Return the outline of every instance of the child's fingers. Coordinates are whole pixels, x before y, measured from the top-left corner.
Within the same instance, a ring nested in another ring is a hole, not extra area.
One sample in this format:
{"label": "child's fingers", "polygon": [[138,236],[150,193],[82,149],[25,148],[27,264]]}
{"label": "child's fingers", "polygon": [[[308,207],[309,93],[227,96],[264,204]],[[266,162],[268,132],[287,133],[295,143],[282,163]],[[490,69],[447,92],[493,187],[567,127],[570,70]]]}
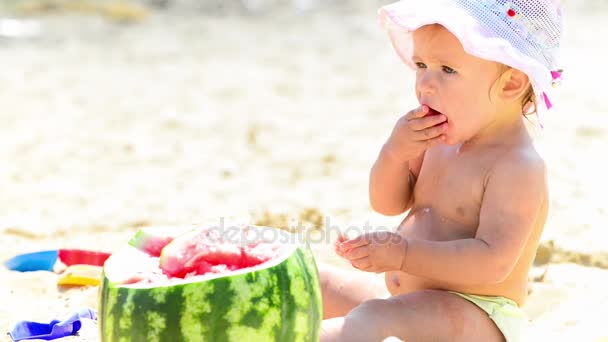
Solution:
{"label": "child's fingers", "polygon": [[370,238],[366,235],[368,234],[363,234],[353,239],[342,242],[339,246],[343,251],[350,249],[356,248],[361,246],[368,245],[370,242]]}
{"label": "child's fingers", "polygon": [[339,248],[342,242],[347,241],[347,237],[341,233],[338,233],[338,236],[334,243],[334,246],[337,251],[340,249],[341,248]]}
{"label": "child's fingers", "polygon": [[338,244],[337,243],[334,247],[334,249],[336,253],[337,254],[342,257],[344,257],[345,251],[343,251],[343,250],[339,248]]}
{"label": "child's fingers", "polygon": [[437,115],[427,116],[413,120],[408,122],[409,127],[414,131],[420,131],[440,124],[447,121],[447,117],[443,114]]}
{"label": "child's fingers", "polygon": [[369,256],[369,252],[368,248],[364,247],[357,247],[359,248],[354,248],[347,251],[343,253],[344,257],[350,260],[354,260]]}
{"label": "child's fingers", "polygon": [[414,132],[414,140],[419,141],[424,141],[438,137],[442,134],[444,133],[448,126],[448,124],[444,122],[444,123],[428,128],[425,129],[420,131]]}
{"label": "child's fingers", "polygon": [[429,106],[423,105],[418,108],[409,112],[405,117],[408,121],[421,118],[428,114],[429,110]]}

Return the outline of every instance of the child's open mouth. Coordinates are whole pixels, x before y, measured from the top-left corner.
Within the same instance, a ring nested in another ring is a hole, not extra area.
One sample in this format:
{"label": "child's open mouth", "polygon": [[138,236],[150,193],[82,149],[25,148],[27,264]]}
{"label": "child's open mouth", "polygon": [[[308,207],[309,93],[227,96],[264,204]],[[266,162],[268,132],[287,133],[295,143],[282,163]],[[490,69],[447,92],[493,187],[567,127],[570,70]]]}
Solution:
{"label": "child's open mouth", "polygon": [[430,107],[428,107],[429,109],[429,111],[427,115],[441,115],[442,113]]}
{"label": "child's open mouth", "polygon": [[[429,111],[427,115],[431,116],[432,115],[440,115],[444,114],[434,109],[429,106]],[[446,119],[445,122],[449,121],[448,120],[446,115]]]}

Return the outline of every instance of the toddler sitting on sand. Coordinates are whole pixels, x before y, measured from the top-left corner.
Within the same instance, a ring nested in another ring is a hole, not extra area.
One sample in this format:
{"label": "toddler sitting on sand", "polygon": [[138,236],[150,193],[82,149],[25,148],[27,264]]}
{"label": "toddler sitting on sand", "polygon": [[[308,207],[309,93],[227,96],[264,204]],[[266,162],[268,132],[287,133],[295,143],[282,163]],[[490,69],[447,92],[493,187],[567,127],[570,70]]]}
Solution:
{"label": "toddler sitting on sand", "polygon": [[[519,341],[525,317],[521,309],[527,294],[527,277],[547,217],[548,199],[545,163],[535,149],[525,124],[526,115],[544,112],[551,108],[548,92],[561,73],[555,68],[562,28],[560,6],[556,0],[403,0],[380,9],[380,18],[399,57],[416,71],[415,91],[420,106],[400,117],[371,170],[369,191],[372,208],[385,215],[408,214],[395,232],[372,232],[350,239],[343,237],[336,242],[336,252],[349,261],[356,270],[348,271],[320,265],[324,307],[324,318],[321,341],[379,341],[392,337],[407,341]],[[379,286],[370,273],[385,273],[385,286]]]}

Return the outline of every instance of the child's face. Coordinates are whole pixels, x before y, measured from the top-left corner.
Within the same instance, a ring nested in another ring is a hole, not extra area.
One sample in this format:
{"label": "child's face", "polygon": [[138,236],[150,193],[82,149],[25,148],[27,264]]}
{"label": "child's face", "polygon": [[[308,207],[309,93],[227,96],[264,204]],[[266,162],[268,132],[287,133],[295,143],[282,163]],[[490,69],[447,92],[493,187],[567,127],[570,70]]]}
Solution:
{"label": "child's face", "polygon": [[461,143],[470,139],[496,119],[498,108],[495,101],[490,99],[490,89],[500,74],[500,64],[488,61],[470,55],[466,53],[457,38],[442,26],[438,25],[423,26],[414,32],[413,39],[414,44],[413,61],[417,65],[416,78],[416,90],[418,101],[447,116],[448,127],[446,131],[446,143],[451,144]]}

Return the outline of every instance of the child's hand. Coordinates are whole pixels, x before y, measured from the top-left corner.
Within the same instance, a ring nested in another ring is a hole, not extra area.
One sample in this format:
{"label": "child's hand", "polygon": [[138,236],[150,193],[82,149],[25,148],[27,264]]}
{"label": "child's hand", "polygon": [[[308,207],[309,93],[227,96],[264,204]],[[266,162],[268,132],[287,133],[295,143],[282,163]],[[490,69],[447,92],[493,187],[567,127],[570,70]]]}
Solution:
{"label": "child's hand", "polygon": [[365,271],[379,273],[391,271],[401,270],[404,262],[407,248],[407,240],[401,236],[397,234],[389,232],[374,232],[365,234],[353,239],[340,242],[336,241],[336,250],[338,254],[350,261],[351,265],[356,268]]}
{"label": "child's hand", "polygon": [[417,157],[427,149],[444,141],[445,137],[443,134],[447,128],[446,116],[442,114],[435,115],[431,115],[431,110],[426,104],[420,107],[411,111],[399,119],[383,149],[400,162],[406,162]]}
{"label": "child's hand", "polygon": [[348,240],[348,239],[345,234],[339,233],[337,240],[335,241],[334,248],[336,253],[340,256],[344,258],[345,257],[343,252],[341,248],[340,247],[341,243],[342,243]]}

